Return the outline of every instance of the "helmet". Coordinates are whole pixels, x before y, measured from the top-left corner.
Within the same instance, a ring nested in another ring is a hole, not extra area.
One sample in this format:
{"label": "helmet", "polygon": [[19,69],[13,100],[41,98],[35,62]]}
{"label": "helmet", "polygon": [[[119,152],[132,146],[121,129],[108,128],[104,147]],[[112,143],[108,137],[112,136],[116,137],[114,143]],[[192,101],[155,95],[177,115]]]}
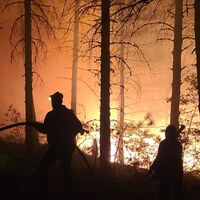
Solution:
{"label": "helmet", "polygon": [[165,131],[165,136],[168,140],[169,137],[169,139],[173,139],[177,138],[177,130],[175,126],[173,125],[168,125]]}
{"label": "helmet", "polygon": [[51,100],[58,101],[58,102],[62,102],[63,96],[63,94],[57,91],[58,92],[53,93],[55,94],[50,95]]}

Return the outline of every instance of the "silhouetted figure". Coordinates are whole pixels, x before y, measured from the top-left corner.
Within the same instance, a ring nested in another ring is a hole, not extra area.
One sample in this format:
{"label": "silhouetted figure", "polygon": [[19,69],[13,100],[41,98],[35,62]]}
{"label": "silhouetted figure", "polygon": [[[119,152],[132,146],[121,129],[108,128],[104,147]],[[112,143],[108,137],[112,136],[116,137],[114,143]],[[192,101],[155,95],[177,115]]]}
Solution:
{"label": "silhouetted figure", "polygon": [[186,126],[181,126],[181,130],[177,131],[175,126],[170,125],[166,128],[165,133],[165,139],[160,143],[158,151],[156,158],[153,163],[150,167],[149,173],[152,174],[154,178],[160,181],[159,192],[159,200],[163,200],[168,198],[170,191],[173,190],[174,195],[177,200],[183,200],[182,191],[183,167],[182,154],[182,146],[181,142],[179,142],[178,138],[179,134],[185,127]]}
{"label": "silhouetted figure", "polygon": [[72,111],[62,104],[63,95],[59,91],[50,96],[52,105],[52,111],[48,112],[44,120],[44,123],[34,122],[33,125],[35,129],[47,135],[47,139],[49,147],[45,153],[40,163],[39,168],[39,176],[40,190],[40,194],[42,198],[46,196],[47,192],[48,177],[47,175],[49,167],[53,165],[57,161],[59,161],[61,165],[65,181],[65,185],[66,193],[70,199],[71,177],[70,169],[71,165],[72,155],[75,149],[75,136],[79,133],[83,133],[82,125],[81,123]]}

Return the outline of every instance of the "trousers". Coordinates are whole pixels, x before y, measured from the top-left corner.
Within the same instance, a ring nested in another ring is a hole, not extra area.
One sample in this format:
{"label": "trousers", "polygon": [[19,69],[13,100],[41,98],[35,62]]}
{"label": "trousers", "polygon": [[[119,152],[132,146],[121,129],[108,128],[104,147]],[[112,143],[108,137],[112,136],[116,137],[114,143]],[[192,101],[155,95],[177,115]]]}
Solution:
{"label": "trousers", "polygon": [[71,196],[71,169],[72,153],[74,152],[61,150],[59,149],[55,149],[50,147],[45,153],[39,165],[39,192],[41,196],[43,196],[47,195],[48,183],[48,169],[54,164],[58,161],[60,162],[64,178],[65,184],[65,191],[68,196]]}

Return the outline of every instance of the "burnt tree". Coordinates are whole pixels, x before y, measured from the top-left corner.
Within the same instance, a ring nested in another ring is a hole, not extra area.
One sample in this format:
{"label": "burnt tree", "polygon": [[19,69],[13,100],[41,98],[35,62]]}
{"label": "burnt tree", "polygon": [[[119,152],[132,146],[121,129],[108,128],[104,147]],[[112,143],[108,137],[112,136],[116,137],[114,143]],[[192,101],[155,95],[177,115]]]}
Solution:
{"label": "burnt tree", "polygon": [[[30,0],[24,1],[16,1],[9,3],[5,5],[5,9],[12,6],[19,5],[21,9],[19,11],[11,26],[10,38],[11,52],[11,61],[15,60],[17,51],[18,49],[22,48],[22,53],[24,60],[24,67],[25,75],[24,73],[25,81],[25,121],[35,121],[35,111],[33,97],[33,85],[32,87],[33,79],[33,74],[41,78],[36,71],[36,67],[40,59],[44,59],[47,53],[47,47],[45,43],[42,39],[42,31],[41,27],[44,26],[48,37],[51,37],[50,33],[53,33],[53,28],[50,24],[48,15],[52,16],[50,11],[51,7],[42,1]],[[25,126],[26,133],[25,140],[25,144],[26,152],[28,156],[32,154],[37,147],[39,143],[38,137],[36,133],[32,127]]]}
{"label": "burnt tree", "polygon": [[101,168],[104,170],[109,170],[110,166],[110,0],[102,0],[101,7],[101,83],[101,90],[100,94],[101,98],[100,107],[100,160]]}
{"label": "burnt tree", "polygon": [[182,28],[183,20],[183,1],[181,0],[176,0],[175,3],[175,21],[174,28],[173,55],[173,66],[172,70],[173,74],[172,85],[171,107],[170,122],[170,124],[175,125],[178,129],[179,123],[179,117],[180,113],[179,109],[180,99],[181,77],[181,70],[182,72],[181,64],[182,44],[183,40],[182,36],[182,32],[183,26]]}
{"label": "burnt tree", "polygon": [[[24,49],[25,59],[25,113],[26,121],[36,121],[35,112],[33,99],[32,86],[33,79],[32,74],[32,32],[31,13],[31,0],[27,0],[25,1],[24,2],[25,18],[24,25],[24,35],[25,35],[24,39],[25,51]],[[25,143],[26,149],[26,153],[30,154],[35,149],[39,142],[36,131],[35,131],[33,127],[29,126],[26,125],[25,129],[26,133]]]}
{"label": "burnt tree", "polygon": [[198,96],[199,100],[198,103],[199,113],[200,111],[200,11],[199,13],[200,9],[200,2],[199,0],[195,0],[194,6],[195,12],[195,44],[196,48],[195,46],[196,54],[196,65],[197,75],[198,91]]}
{"label": "burnt tree", "polygon": [[77,77],[78,59],[78,55],[79,49],[78,51],[79,35],[79,16],[78,12],[80,5],[80,0],[76,0],[75,2],[74,15],[74,24],[73,41],[73,55],[72,72],[72,78],[71,95],[71,107],[73,110],[76,115],[77,99]]}

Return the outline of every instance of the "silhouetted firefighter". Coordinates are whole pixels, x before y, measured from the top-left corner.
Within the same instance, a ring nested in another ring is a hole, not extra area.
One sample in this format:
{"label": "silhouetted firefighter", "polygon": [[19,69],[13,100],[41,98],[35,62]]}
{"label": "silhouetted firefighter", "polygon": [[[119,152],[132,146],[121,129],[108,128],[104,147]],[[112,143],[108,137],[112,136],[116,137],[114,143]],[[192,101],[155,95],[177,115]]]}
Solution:
{"label": "silhouetted firefighter", "polygon": [[183,124],[178,132],[176,128],[177,127],[170,125],[166,128],[165,133],[165,139],[160,143],[157,155],[153,163],[150,167],[149,172],[150,175],[152,175],[152,179],[161,181],[160,182],[159,191],[159,200],[163,200],[168,198],[170,191],[173,190],[174,195],[177,200],[181,200],[183,199],[182,192],[182,185],[183,171],[182,150],[182,146],[181,142],[179,142],[178,138],[180,133],[185,127]]}
{"label": "silhouetted firefighter", "polygon": [[79,133],[85,133],[81,123],[72,111],[62,104],[63,95],[59,91],[50,96],[53,110],[48,112],[44,120],[44,123],[34,122],[32,124],[35,128],[37,130],[47,135],[47,139],[49,147],[45,153],[43,157],[39,166],[39,172],[40,194],[41,198],[45,198],[47,195],[47,190],[48,178],[47,174],[49,167],[57,161],[61,162],[60,163],[62,168],[65,181],[66,194],[70,200],[71,192],[70,194],[71,182],[71,176],[70,169],[71,165],[72,155],[75,149],[75,136]]}

